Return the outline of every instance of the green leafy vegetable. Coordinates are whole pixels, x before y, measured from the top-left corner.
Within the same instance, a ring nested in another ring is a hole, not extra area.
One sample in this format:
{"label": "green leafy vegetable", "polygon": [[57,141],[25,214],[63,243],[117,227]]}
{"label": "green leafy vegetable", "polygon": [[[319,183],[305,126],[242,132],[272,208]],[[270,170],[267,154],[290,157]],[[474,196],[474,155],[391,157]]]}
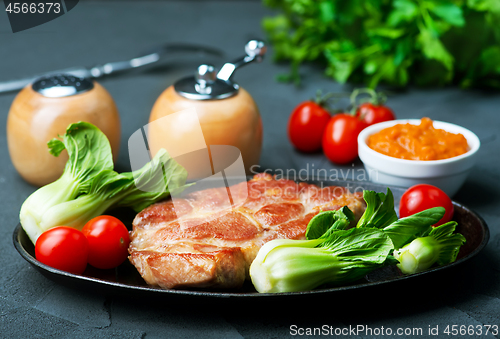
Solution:
{"label": "green leafy vegetable", "polygon": [[358,228],[367,227],[383,228],[389,225],[398,219],[397,215],[394,208],[394,199],[391,191],[388,187],[387,194],[379,193],[367,190],[363,191],[363,197],[367,205],[366,210],[358,222],[357,226]]}
{"label": "green leafy vegetable", "polygon": [[441,207],[432,208],[398,220],[394,207],[394,197],[388,188],[386,194],[369,191],[363,191],[363,197],[368,205],[356,228],[347,229],[354,220],[354,214],[345,206],[337,211],[323,211],[311,219],[307,227],[305,240],[276,239],[265,244],[259,251],[250,268],[250,275],[255,288],[260,292],[288,292],[309,290],[325,284],[339,284],[352,282],[361,278],[371,271],[383,266],[397,264],[404,273],[412,273],[427,269],[435,263],[443,265],[454,261],[461,245],[466,241],[461,234],[453,234],[457,222],[450,222],[436,228],[431,227],[443,217],[445,209]]}
{"label": "green leafy vegetable", "polygon": [[387,193],[385,194],[367,190],[363,191],[363,197],[367,205],[364,213],[358,222],[357,227],[362,228],[370,227],[381,229],[390,237],[393,242],[396,249],[401,247],[411,240],[427,231],[443,217],[445,209],[441,207],[437,207],[426,210],[404,218],[398,219],[394,206],[394,198],[391,190],[387,187]]}
{"label": "green leafy vegetable", "polygon": [[403,87],[411,83],[423,86],[432,86],[456,83],[463,87],[484,86],[500,88],[500,72],[498,58],[498,47],[500,43],[500,2],[496,0],[377,0],[370,1],[357,0],[263,0],[264,4],[280,11],[276,16],[265,18],[262,23],[274,48],[275,60],[287,60],[291,62],[291,74],[281,77],[282,80],[299,82],[299,66],[305,62],[314,61],[324,65],[326,74],[341,83],[349,82],[363,84],[373,88],[380,83]]}
{"label": "green leafy vegetable", "polygon": [[347,228],[352,221],[354,221],[354,214],[348,207],[344,206],[340,210],[334,211],[325,211],[318,214],[311,219],[308,225],[305,233],[306,239],[310,240],[329,236],[330,233],[337,230],[343,230]]}
{"label": "green leafy vegetable", "polygon": [[81,229],[87,221],[101,214],[112,206],[129,206],[139,211],[153,203],[168,196],[171,192],[183,189],[187,176],[186,170],[171,158],[165,150],[160,150],[152,161],[136,172],[120,174],[114,171],[110,145],[106,137],[97,127],[85,122],[79,122],[69,126],[62,140],[54,139],[48,143],[51,153],[57,157],[65,148],[69,156],[64,172],[58,180],[39,189],[29,196],[23,204],[20,213],[20,220],[23,228],[34,244],[40,234],[52,227],[62,225]]}
{"label": "green leafy vegetable", "polygon": [[255,288],[262,293],[290,292],[310,290],[324,284],[339,284],[351,282],[361,278],[371,271],[384,265],[387,260],[392,261],[388,258],[393,246],[391,240],[383,231],[376,229],[360,229],[355,228],[348,230],[337,230],[329,233],[328,237],[309,240],[276,239],[265,244],[259,251],[250,268],[250,275]]}
{"label": "green leafy vegetable", "polygon": [[442,207],[434,207],[415,214],[398,220],[383,228],[383,230],[392,240],[396,249],[401,247],[406,244],[417,236],[421,235],[430,230],[433,224],[436,224],[443,216],[446,210]]}
{"label": "green leafy vegetable", "polygon": [[417,238],[410,243],[399,249],[394,252],[394,257],[400,262],[398,266],[403,273],[407,274],[411,274],[423,271],[429,268],[435,263],[439,265],[444,265],[455,261],[461,246],[465,243],[466,239],[460,234],[454,233],[457,223],[453,221],[431,229],[427,236]]}

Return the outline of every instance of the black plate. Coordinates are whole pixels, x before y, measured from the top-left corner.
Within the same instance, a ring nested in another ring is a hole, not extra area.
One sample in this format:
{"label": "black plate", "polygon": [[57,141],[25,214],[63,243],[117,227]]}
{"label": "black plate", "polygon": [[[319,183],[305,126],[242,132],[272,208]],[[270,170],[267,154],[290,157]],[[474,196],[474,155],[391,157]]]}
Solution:
{"label": "black plate", "polygon": [[[135,268],[127,261],[114,270],[98,270],[89,266],[83,275],[77,275],[58,270],[43,264],[35,259],[34,246],[19,223],[15,229],[13,235],[14,246],[20,254],[26,260],[45,276],[59,283],[73,287],[109,293],[129,296],[134,295],[158,297],[168,296],[177,297],[229,298],[261,300],[270,297],[332,294],[346,292],[356,292],[377,286],[385,285],[402,281],[413,280],[447,270],[460,264],[470,259],[480,252],[486,245],[489,239],[489,230],[485,222],[480,216],[461,204],[454,202],[455,211],[453,219],[459,223],[456,231],[464,235],[467,241],[461,248],[456,261],[447,265],[433,268],[423,272],[407,276],[402,275],[395,266],[388,267],[377,270],[367,275],[365,279],[349,285],[337,287],[319,289],[303,292],[273,293],[257,293],[249,281],[238,291],[205,290],[167,290],[148,286],[143,280]],[[354,182],[344,181],[340,182],[316,181],[311,183],[327,185],[331,184],[354,187],[385,192],[386,186],[377,185],[365,182]],[[397,187],[391,187],[397,205],[404,190]],[[122,211],[117,213],[123,219],[131,219],[132,214]]]}

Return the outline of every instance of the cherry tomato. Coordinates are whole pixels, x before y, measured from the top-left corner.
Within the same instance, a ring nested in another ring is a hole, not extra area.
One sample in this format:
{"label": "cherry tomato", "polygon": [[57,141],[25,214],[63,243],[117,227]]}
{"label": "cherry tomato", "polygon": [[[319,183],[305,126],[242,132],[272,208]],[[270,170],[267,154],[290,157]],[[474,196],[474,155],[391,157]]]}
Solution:
{"label": "cherry tomato", "polygon": [[51,267],[75,274],[82,274],[87,266],[88,248],[88,243],[86,237],[78,230],[70,227],[62,226],[58,226],[50,229],[41,234],[37,240],[35,246],[35,255],[37,260]]}
{"label": "cherry tomato", "polygon": [[356,117],[348,114],[337,114],[331,118],[323,135],[322,144],[324,153],[330,161],[339,164],[345,164],[353,161],[358,155],[358,147],[357,138],[359,134],[367,125]]}
{"label": "cherry tomato", "polygon": [[288,135],[291,142],[298,150],[305,152],[311,152],[319,150],[321,148],[323,132],[330,119],[330,114],[320,105],[312,101],[307,101],[298,105],[291,114],[288,125]]}
{"label": "cherry tomato", "polygon": [[130,241],[128,230],[124,224],[117,218],[110,216],[102,215],[91,220],[83,227],[82,232],[87,238],[89,246],[88,263],[97,268],[104,269],[108,269],[116,267],[126,260],[128,253],[128,248]]}
{"label": "cherry tomato", "polygon": [[447,195],[447,194],[440,189],[434,186],[426,184],[418,184],[408,189],[402,196],[400,203],[400,218],[405,217],[433,207],[445,207],[445,213],[442,219],[433,226],[439,226],[451,220],[453,216],[454,210],[453,204],[451,200]]}
{"label": "cherry tomato", "polygon": [[360,105],[356,112],[356,116],[367,124],[372,125],[381,122],[393,120],[396,118],[393,112],[389,107],[381,105],[376,105],[372,103],[368,102]]}

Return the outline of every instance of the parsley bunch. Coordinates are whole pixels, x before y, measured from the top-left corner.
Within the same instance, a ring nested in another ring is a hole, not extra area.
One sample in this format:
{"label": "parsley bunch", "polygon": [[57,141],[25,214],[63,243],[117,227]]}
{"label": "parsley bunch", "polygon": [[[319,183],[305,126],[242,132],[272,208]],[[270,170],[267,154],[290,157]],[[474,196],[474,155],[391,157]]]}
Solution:
{"label": "parsley bunch", "polygon": [[325,73],[340,83],[350,82],[364,84],[373,89],[380,83],[398,87],[414,84],[420,86],[440,86],[448,84],[458,84],[463,87],[491,87],[500,88],[500,0],[263,0],[266,6],[280,10],[280,15],[263,19],[263,25],[274,48],[276,61],[289,60],[291,64],[291,73],[281,79],[299,82],[299,65],[308,61],[321,62],[326,66]]}

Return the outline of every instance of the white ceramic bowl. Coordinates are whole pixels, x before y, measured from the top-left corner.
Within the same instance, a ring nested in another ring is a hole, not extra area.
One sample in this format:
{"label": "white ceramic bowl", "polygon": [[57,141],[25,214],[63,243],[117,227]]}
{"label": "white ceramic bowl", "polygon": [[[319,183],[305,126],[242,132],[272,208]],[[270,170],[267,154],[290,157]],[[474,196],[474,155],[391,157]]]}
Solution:
{"label": "white ceramic bowl", "polygon": [[416,125],[420,124],[420,119],[410,119],[408,120],[396,120],[379,123],[368,127],[361,132],[358,137],[358,148],[359,156],[365,167],[367,174],[371,181],[382,184],[409,187],[421,183],[431,184],[440,188],[450,196],[453,196],[463,184],[472,167],[474,166],[477,154],[480,147],[480,142],[478,138],[474,133],[463,127],[449,123],[438,121],[433,121],[433,126],[437,129],[442,129],[452,133],[461,133],[467,140],[470,150],[463,154],[449,159],[425,161],[400,159],[381,154],[368,147],[366,141],[369,136],[381,130],[395,125],[408,123]]}

